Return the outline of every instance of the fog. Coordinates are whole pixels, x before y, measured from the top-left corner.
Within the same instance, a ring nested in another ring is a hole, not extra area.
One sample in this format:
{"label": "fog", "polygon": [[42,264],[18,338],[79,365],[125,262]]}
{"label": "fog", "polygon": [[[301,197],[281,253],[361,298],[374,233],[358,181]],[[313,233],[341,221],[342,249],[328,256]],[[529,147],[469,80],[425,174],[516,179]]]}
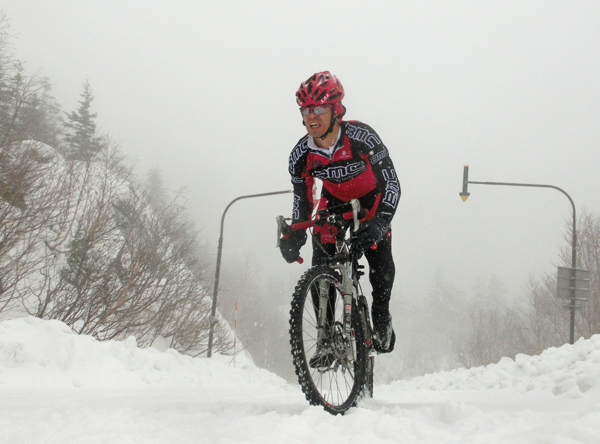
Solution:
{"label": "fog", "polygon": [[[30,73],[38,71],[51,80],[55,96],[66,112],[75,109],[86,78],[92,86],[99,127],[121,143],[123,151],[136,161],[139,176],[158,165],[170,189],[186,188],[190,212],[215,259],[222,212],[231,200],[242,195],[292,189],[287,170],[288,154],[304,131],[293,95],[301,82],[316,71],[329,70],[338,76],[346,90],[347,119],[358,119],[373,126],[388,147],[402,185],[402,199],[393,222],[396,274],[395,303],[427,297],[437,272],[467,295],[473,294],[477,280],[497,276],[514,299],[523,297],[528,276],[555,272],[559,248],[569,246],[563,237],[572,212],[568,200],[556,190],[469,185],[470,197],[465,204],[460,198],[463,165],[470,165],[470,180],[551,184],[568,191],[578,208],[600,212],[600,3],[591,1],[376,1],[256,1],[58,0],[4,0],[1,7],[11,20],[15,51]],[[275,247],[275,216],[291,214],[291,195],[238,201],[226,215],[223,265],[250,251],[267,273],[297,278],[305,266],[285,264]]]}

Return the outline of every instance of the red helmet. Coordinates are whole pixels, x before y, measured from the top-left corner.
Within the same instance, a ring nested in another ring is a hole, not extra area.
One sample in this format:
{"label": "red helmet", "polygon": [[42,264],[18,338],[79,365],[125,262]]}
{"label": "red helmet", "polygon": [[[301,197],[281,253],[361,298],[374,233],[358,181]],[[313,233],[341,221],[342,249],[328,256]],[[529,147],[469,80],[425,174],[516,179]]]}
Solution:
{"label": "red helmet", "polygon": [[328,104],[333,105],[334,113],[337,118],[341,118],[345,113],[345,107],[340,103],[344,96],[344,90],[340,81],[328,71],[316,73],[301,84],[296,94],[297,104],[302,107],[308,107]]}

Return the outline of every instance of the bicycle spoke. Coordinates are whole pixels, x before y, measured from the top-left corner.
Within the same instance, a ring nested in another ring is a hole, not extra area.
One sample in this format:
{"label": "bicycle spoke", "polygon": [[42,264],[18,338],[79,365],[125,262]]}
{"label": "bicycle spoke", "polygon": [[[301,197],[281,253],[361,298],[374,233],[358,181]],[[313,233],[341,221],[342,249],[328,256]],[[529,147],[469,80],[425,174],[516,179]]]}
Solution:
{"label": "bicycle spoke", "polygon": [[[319,266],[307,271],[297,286],[292,305],[290,328],[294,363],[300,384],[310,404],[321,404],[332,413],[342,413],[354,404],[360,393],[362,385],[362,368],[366,355],[359,324],[357,311],[353,310],[352,326],[353,330],[353,346],[344,332],[344,305],[343,296],[336,284],[341,278],[327,266]],[[323,338],[319,337],[319,325],[323,326]],[[350,347],[355,347],[357,355],[354,357]],[[318,359],[311,361],[317,352],[321,353]],[[327,298],[324,303],[322,297]]]}

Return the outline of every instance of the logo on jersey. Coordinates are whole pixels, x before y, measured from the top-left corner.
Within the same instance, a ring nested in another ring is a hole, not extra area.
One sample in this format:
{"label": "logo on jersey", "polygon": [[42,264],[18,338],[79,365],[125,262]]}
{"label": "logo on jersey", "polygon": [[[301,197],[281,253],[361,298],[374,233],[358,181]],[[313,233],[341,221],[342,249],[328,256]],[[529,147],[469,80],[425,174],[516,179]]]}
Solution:
{"label": "logo on jersey", "polygon": [[298,220],[300,217],[300,196],[294,193],[293,198],[293,203],[292,216],[294,220]]}
{"label": "logo on jersey", "polygon": [[366,144],[368,147],[373,148],[377,145],[383,144],[377,135],[364,128],[360,127],[347,123],[346,126],[346,135],[350,138]]}
{"label": "logo on jersey", "polygon": [[339,163],[336,165],[327,165],[320,167],[314,169],[310,172],[312,176],[324,181],[328,181],[334,183],[341,183],[353,179],[368,169],[364,161],[358,161],[356,162],[348,163],[340,165]]}
{"label": "logo on jersey", "polygon": [[386,183],[385,191],[385,195],[382,202],[392,207],[392,208],[396,208],[399,200],[400,192],[400,185],[395,172],[394,169],[383,169],[382,173]]}
{"label": "logo on jersey", "polygon": [[305,138],[298,144],[296,146],[292,151],[289,158],[289,171],[291,174],[295,174],[295,166],[299,159],[305,154],[308,149],[307,139]]}
{"label": "logo on jersey", "polygon": [[388,156],[388,152],[387,148],[383,147],[382,151],[379,152],[370,157],[371,164],[375,164],[379,162],[383,159]]}

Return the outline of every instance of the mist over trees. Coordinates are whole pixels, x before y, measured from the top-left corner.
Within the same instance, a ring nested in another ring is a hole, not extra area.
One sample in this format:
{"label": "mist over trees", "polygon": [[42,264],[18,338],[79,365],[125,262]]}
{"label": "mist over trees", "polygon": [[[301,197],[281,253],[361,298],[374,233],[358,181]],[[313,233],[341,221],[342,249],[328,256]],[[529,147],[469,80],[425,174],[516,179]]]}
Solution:
{"label": "mist over trees", "polygon": [[[564,301],[556,297],[557,281],[555,273],[538,277],[532,275],[524,285],[523,294],[518,298],[507,294],[500,280],[495,275],[475,283],[476,293],[474,300],[469,300],[456,288],[446,282],[439,271],[434,278],[429,297],[420,303],[408,303],[396,301],[395,312],[401,315],[394,320],[399,336],[405,338],[397,342],[397,356],[379,359],[386,365],[379,371],[381,380],[389,380],[458,367],[475,367],[497,362],[504,357],[514,358],[518,354],[536,355],[548,348],[561,346],[569,342],[570,312],[563,305]],[[584,209],[578,216],[577,229],[577,267],[590,270],[590,301],[581,303],[581,309],[576,311],[575,324],[575,339],[588,338],[600,332],[600,216]],[[571,267],[572,222],[566,225],[564,237],[565,245],[560,252],[561,262],[555,266]]]}
{"label": "mist over trees", "polygon": [[[381,383],[459,367],[474,367],[495,363],[505,357],[515,358],[517,354],[535,355],[550,347],[562,346],[569,341],[570,312],[562,306],[563,301],[556,297],[556,275],[530,276],[519,295],[509,295],[498,275],[492,275],[473,283],[471,288],[460,288],[452,285],[438,269],[423,294],[406,299],[396,293],[392,296],[391,307],[394,318],[394,327],[398,338],[393,354],[377,356],[375,376],[377,382]],[[301,273],[294,267],[287,276],[272,276],[260,266],[260,260],[246,252],[223,271],[220,297],[220,309],[230,324],[234,326],[234,305],[238,302],[237,322],[239,342],[238,350],[244,348],[250,352],[256,364],[273,371],[291,381],[296,380],[291,365],[288,329],[290,301],[295,283]],[[575,337],[587,338],[600,332],[600,216],[584,210],[579,214],[577,233],[578,267],[591,270],[590,301],[582,304],[582,309],[576,312]],[[557,266],[570,267],[572,228],[569,223],[565,229],[565,246],[561,251],[561,262]],[[362,281],[364,293],[370,298],[368,283]],[[475,289],[473,298],[465,296],[470,289]]]}
{"label": "mist over trees", "polygon": [[[161,336],[179,351],[193,355],[205,355],[210,317],[211,255],[207,254],[187,213],[185,200],[167,191],[159,169],[152,169],[140,182],[118,144],[97,132],[91,83],[85,79],[77,109],[65,113],[54,98],[49,80],[39,74],[27,75],[21,62],[14,56],[6,17],[0,13],[0,270],[0,316],[18,309],[42,318],[63,320],[76,331],[104,339],[122,339],[133,334],[140,345],[148,345]],[[396,292],[391,300],[397,339],[395,352],[377,359],[375,377],[380,382],[463,366],[467,367],[485,365],[520,353],[537,354],[547,348],[564,344],[569,340],[569,313],[556,297],[556,276],[533,276],[525,283],[521,300],[506,293],[499,278],[492,276],[475,283],[476,298],[467,299],[465,289],[450,284],[439,270],[421,294],[403,298]],[[289,344],[288,325],[291,296],[300,273],[292,268],[287,276],[272,276],[251,253],[242,253],[223,264],[218,318],[214,347],[220,353],[233,353],[232,334],[224,319],[233,327],[237,316],[238,350],[248,350],[256,364],[294,381]],[[591,270],[590,300],[576,313],[576,338],[600,333],[600,215],[584,211],[578,213],[578,267]],[[560,266],[570,266],[570,225],[565,228],[565,245]]]}
{"label": "mist over trees", "polygon": [[[119,145],[107,136],[97,134],[91,84],[85,80],[78,108],[70,113],[63,113],[52,95],[48,80],[37,75],[27,76],[21,64],[11,51],[7,18],[0,14],[0,225],[2,229],[0,241],[0,316],[16,309],[41,318],[62,320],[76,332],[91,335],[102,340],[135,337],[141,346],[149,346],[157,337],[168,338],[172,348],[194,356],[205,354],[208,340],[211,301],[207,293],[210,283],[206,279],[203,252],[181,196],[169,197],[156,171],[151,173],[145,185],[138,182]],[[214,351],[227,353],[231,350],[232,333],[220,314],[216,321]]]}
{"label": "mist over trees", "polygon": [[95,120],[97,113],[91,113],[91,106],[93,99],[90,83],[86,78],[79,103],[79,108],[67,115],[68,119],[64,125],[68,131],[63,139],[66,146],[64,155],[66,159],[85,161],[94,157],[103,147],[105,143],[96,133],[96,125]]}
{"label": "mist over trees", "polygon": [[[244,252],[236,258],[228,260],[229,264],[223,268],[219,294],[219,309],[232,327],[237,323],[236,333],[238,337],[237,351],[245,350],[250,353],[255,364],[274,372],[290,381],[297,381],[292,363],[289,331],[289,315],[291,296],[294,291],[295,282],[298,277],[291,268],[288,276],[274,275],[265,270],[262,261],[250,252]],[[237,313],[234,311],[237,304]]]}

